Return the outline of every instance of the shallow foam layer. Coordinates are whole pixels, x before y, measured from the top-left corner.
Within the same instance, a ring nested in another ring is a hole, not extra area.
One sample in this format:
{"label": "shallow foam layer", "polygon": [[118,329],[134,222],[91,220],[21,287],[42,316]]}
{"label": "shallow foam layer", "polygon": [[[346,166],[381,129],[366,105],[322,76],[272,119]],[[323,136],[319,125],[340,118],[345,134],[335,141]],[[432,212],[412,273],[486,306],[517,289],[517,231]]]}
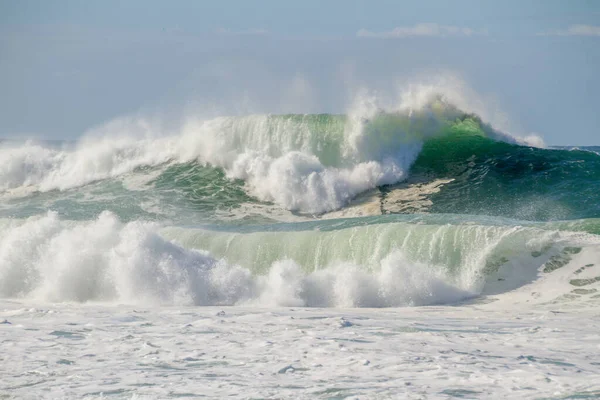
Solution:
{"label": "shallow foam layer", "polygon": [[529,399],[536,397],[555,399],[591,399],[600,396],[600,372],[598,368],[598,334],[600,327],[597,308],[556,312],[556,306],[534,310],[522,306],[498,311],[490,310],[488,305],[387,309],[328,309],[216,307],[160,307],[65,304],[38,304],[27,301],[0,301],[0,338],[2,345],[0,393],[9,397],[25,398],[144,399],[166,399],[187,397],[230,398],[425,398],[464,398]]}

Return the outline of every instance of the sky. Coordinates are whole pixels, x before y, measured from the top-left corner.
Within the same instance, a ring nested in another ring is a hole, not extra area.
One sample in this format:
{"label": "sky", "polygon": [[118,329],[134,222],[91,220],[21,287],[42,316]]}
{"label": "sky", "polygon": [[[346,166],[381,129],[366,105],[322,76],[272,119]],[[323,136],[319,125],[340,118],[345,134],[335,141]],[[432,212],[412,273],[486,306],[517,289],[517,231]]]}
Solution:
{"label": "sky", "polygon": [[0,0],[0,137],[58,139],[73,139],[112,119],[130,115],[148,115],[176,119],[188,114],[206,116],[265,113],[346,112],[358,93],[371,92],[383,98],[393,98],[403,88],[416,83],[450,82],[483,104],[491,123],[519,135],[539,134],[550,145],[600,145],[600,1],[511,1],[364,1],[360,0],[300,1],[260,0],[255,1],[127,0],[122,1],[20,0]]}

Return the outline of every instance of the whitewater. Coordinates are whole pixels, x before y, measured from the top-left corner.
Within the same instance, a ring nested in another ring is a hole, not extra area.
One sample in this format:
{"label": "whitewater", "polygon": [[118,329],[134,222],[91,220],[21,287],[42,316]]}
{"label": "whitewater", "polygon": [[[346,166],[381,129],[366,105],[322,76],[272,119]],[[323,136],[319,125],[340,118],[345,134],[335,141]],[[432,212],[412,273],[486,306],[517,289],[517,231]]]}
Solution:
{"label": "whitewater", "polygon": [[76,141],[0,141],[0,397],[5,398],[225,398],[509,398],[580,399],[600,396],[600,148],[546,148],[538,137],[513,137],[486,120],[485,112],[433,87],[410,92],[393,107],[362,98],[345,114],[308,114],[224,116],[207,119],[191,117],[174,127],[143,117],[121,118],[92,130]]}

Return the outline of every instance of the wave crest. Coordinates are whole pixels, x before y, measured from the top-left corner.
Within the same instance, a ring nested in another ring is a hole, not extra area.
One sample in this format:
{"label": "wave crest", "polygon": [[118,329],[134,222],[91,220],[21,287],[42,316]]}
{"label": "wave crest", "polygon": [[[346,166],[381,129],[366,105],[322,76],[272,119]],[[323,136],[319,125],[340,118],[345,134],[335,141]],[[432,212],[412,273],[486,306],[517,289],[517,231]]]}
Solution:
{"label": "wave crest", "polygon": [[[207,121],[189,121],[175,134],[156,133],[152,125],[140,120],[119,124],[115,122],[108,126],[110,134],[85,138],[73,145],[56,148],[30,143],[21,146],[7,145],[0,147],[0,190],[19,194],[34,191],[66,190],[96,181],[122,176],[139,168],[194,161],[222,168],[230,178],[244,180],[249,194],[263,201],[273,202],[286,209],[303,213],[319,214],[341,208],[359,193],[379,186],[397,183],[407,178],[410,167],[417,158],[424,141],[447,133],[450,127],[465,118],[472,117],[480,134],[506,141],[515,141],[510,136],[496,132],[476,117],[464,113],[438,95],[418,108],[403,108],[390,113],[379,111],[366,115],[256,115],[244,117],[222,117]],[[135,132],[143,131],[141,136],[131,135]]]}

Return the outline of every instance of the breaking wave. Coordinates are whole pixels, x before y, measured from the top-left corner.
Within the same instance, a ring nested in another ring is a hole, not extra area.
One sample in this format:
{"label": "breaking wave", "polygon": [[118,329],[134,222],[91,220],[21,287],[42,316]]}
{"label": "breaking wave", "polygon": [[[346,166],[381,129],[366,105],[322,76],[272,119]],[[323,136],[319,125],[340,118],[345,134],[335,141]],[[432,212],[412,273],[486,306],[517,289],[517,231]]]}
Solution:
{"label": "breaking wave", "polygon": [[144,168],[195,162],[224,169],[227,178],[244,180],[247,193],[261,201],[272,202],[288,210],[316,214],[339,209],[360,193],[379,186],[393,184],[406,179],[425,142],[432,138],[447,135],[466,120],[477,125],[478,133],[487,137],[515,142],[513,138],[495,131],[475,116],[464,113],[439,96],[417,109],[407,108],[388,113],[379,110],[357,116],[349,115],[259,115],[243,117],[224,117],[206,121],[190,121],[174,134],[155,132],[155,127],[144,121],[137,121],[124,127],[114,123],[107,126],[105,135],[87,137],[75,143],[53,147],[31,142],[24,144],[6,144],[0,148],[0,189],[6,193],[19,195],[75,188],[94,182],[117,177]]}
{"label": "breaking wave", "polygon": [[[345,115],[256,115],[188,121],[173,131],[146,120],[115,121],[73,143],[0,142],[0,297],[47,301],[106,302],[141,304],[304,306],[327,307],[385,307],[455,303],[483,295],[503,294],[525,286],[552,283],[552,292],[571,298],[600,289],[598,266],[600,243],[600,157],[596,151],[542,148],[494,129],[477,115],[460,109],[446,97],[431,94],[386,111],[375,107]],[[591,288],[577,291],[578,284]]]}
{"label": "breaking wave", "polygon": [[198,229],[168,228],[145,222],[122,223],[114,214],[105,211],[96,220],[84,222],[64,221],[51,211],[47,215],[21,220],[2,220],[0,224],[0,296],[50,301],[94,301],[139,304],[220,305],[245,304],[279,306],[360,307],[413,306],[456,302],[479,295],[484,292],[493,293],[508,291],[534,280],[539,267],[598,243],[595,236],[531,228],[473,225],[461,226],[394,223],[351,227],[324,232],[307,231],[228,233]]}

